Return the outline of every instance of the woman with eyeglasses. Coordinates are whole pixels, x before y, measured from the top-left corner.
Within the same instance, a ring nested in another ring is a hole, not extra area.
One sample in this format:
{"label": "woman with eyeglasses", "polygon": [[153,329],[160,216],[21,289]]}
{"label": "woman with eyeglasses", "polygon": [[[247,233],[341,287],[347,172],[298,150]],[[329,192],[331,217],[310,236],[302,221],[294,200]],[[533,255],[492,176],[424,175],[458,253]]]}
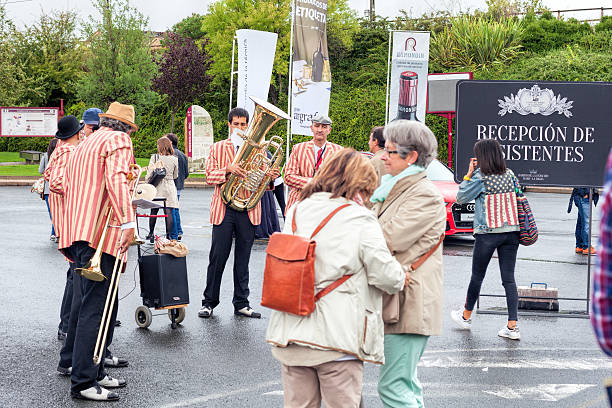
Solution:
{"label": "woman with eyeglasses", "polygon": [[398,295],[383,297],[385,326],[384,345],[385,364],[381,367],[378,387],[379,395],[385,407],[423,407],[423,389],[417,377],[417,365],[425,349],[429,336],[439,335],[441,331],[443,284],[441,241],[444,235],[446,216],[443,198],[439,192],[426,175],[425,169],[437,154],[437,140],[429,128],[418,121],[395,120],[384,128],[385,152],[382,157],[387,174],[381,177],[381,185],[374,192],[371,198],[389,250],[411,276],[408,282]]}

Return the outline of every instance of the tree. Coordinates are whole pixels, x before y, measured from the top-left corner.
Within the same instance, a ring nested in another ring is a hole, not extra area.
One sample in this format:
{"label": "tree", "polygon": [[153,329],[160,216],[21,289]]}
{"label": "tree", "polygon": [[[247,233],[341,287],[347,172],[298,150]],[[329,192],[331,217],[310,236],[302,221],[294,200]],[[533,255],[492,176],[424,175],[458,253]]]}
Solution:
{"label": "tree", "polygon": [[203,95],[207,89],[212,79],[208,72],[212,63],[210,56],[202,49],[197,46],[193,39],[169,32],[165,36],[165,44],[167,48],[158,63],[160,75],[153,80],[153,89],[159,93],[165,95],[172,112],[171,132],[174,132],[174,120],[176,112],[184,105],[195,100]]}
{"label": "tree", "polygon": [[185,18],[176,24],[172,27],[172,31],[184,37],[188,37],[194,40],[199,40],[205,37],[205,33],[202,29],[202,25],[204,17],[203,15],[193,13],[191,16]]}
{"label": "tree", "polygon": [[6,17],[4,6],[0,3],[0,79],[0,106],[28,106],[31,102],[31,97],[37,97],[41,95],[42,91],[26,73],[22,62],[16,58],[17,54],[15,47],[18,34],[11,20]]}
{"label": "tree", "polygon": [[76,31],[76,25],[77,15],[74,11],[44,13],[37,22],[28,27],[22,32],[17,33],[15,42],[16,50],[16,58],[20,61],[27,76],[34,81],[33,87],[43,91],[30,93],[29,98],[34,105],[41,106],[59,106],[60,99],[69,100],[75,100],[76,92],[74,85],[82,73],[84,57],[81,43]]}
{"label": "tree", "polygon": [[149,38],[145,30],[148,21],[143,14],[130,6],[128,0],[96,0],[94,5],[102,17],[102,21],[96,21],[90,16],[91,23],[85,24],[84,30],[89,43],[89,50],[86,61],[86,71],[77,86],[79,97],[89,105],[104,107],[114,101],[135,105],[139,109],[143,109],[151,105],[159,96],[151,90],[151,82],[157,72],[157,67],[151,54]]}

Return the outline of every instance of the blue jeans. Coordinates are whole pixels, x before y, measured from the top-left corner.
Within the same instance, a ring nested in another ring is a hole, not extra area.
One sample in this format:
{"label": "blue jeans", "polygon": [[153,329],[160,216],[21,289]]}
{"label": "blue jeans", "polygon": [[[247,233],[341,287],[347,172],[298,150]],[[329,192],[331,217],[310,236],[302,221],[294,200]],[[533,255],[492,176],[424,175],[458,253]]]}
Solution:
{"label": "blue jeans", "polygon": [[44,197],[44,199],[46,203],[50,219],[52,223],[52,226],[51,235],[55,235],[54,225],[53,224],[50,208],[49,202],[48,200],[49,194],[45,194]]}
{"label": "blue jeans", "polygon": [[576,245],[577,248],[586,249],[589,247],[589,199],[579,196],[574,196],[574,203],[578,210],[578,214],[575,231]]}
{"label": "blue jeans", "polygon": [[[173,208],[172,211],[173,223],[173,227],[169,238],[177,240],[179,235],[183,235],[183,231],[181,225],[179,208]],[[177,197],[179,201],[182,190],[177,190]]]}

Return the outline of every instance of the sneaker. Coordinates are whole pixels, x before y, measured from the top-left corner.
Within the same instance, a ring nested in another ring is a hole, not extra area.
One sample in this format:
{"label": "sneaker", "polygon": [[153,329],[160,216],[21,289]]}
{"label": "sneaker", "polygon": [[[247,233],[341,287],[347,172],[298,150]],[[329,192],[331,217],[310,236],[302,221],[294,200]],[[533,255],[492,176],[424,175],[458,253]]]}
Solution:
{"label": "sneaker", "polygon": [[51,236],[50,234],[50,241],[52,241],[56,242],[55,239],[56,241],[56,236],[52,234]]}
{"label": "sneaker", "polygon": [[97,381],[99,385],[106,388],[121,388],[126,386],[126,381],[122,379],[118,379],[110,377],[108,374],[102,379]]}
{"label": "sneaker", "polygon": [[110,367],[117,368],[127,367],[130,363],[125,359],[120,358],[113,356],[109,356],[104,359],[104,363],[106,367]]}
{"label": "sneaker", "polygon": [[583,249],[579,247],[576,247],[575,249],[575,253],[577,254],[581,254],[583,253]]}
{"label": "sneaker", "polygon": [[[582,252],[584,255],[588,255],[589,254],[589,250],[590,249],[586,248],[582,250]],[[596,252],[595,248],[591,247],[590,250],[591,255],[597,254],[596,253]]]}
{"label": "sneaker", "polygon": [[252,318],[261,318],[261,314],[255,311],[248,306],[234,311],[235,315],[247,317]]}
{"label": "sneaker", "polygon": [[513,328],[515,329],[510,329],[506,326],[505,326],[498,332],[498,336],[508,338],[514,340],[520,340],[520,332],[518,327]]}
{"label": "sneaker", "polygon": [[467,319],[467,320],[463,318],[463,309],[457,309],[459,310],[455,310],[451,311],[451,317],[453,321],[457,324],[460,329],[465,330],[471,330],[472,319]]}
{"label": "sneaker", "polygon": [[212,316],[213,310],[211,307],[207,306],[202,306],[198,313],[198,316],[202,318],[208,318]]}
{"label": "sneaker", "polygon": [[179,234],[177,238],[178,241],[181,241],[182,239],[182,234]]}
{"label": "sneaker", "polygon": [[114,401],[119,400],[119,395],[104,388],[99,386],[95,386],[78,392],[72,392],[71,394],[72,398],[79,399],[101,401]]}

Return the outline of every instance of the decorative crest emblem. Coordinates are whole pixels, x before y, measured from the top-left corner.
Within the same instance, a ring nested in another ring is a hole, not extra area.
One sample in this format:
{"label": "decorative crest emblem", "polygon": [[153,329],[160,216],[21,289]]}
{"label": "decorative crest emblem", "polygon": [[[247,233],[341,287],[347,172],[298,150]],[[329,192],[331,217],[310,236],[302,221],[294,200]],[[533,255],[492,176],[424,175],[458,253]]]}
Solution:
{"label": "decorative crest emblem", "polygon": [[521,115],[536,114],[540,114],[548,116],[554,113],[563,114],[568,118],[573,115],[570,111],[573,107],[573,101],[568,101],[567,98],[560,95],[555,96],[554,92],[550,89],[541,89],[538,85],[534,85],[531,89],[523,88],[518,91],[516,95],[504,96],[504,100],[498,99],[499,104],[498,106],[502,109],[497,113],[501,116],[515,112]]}

